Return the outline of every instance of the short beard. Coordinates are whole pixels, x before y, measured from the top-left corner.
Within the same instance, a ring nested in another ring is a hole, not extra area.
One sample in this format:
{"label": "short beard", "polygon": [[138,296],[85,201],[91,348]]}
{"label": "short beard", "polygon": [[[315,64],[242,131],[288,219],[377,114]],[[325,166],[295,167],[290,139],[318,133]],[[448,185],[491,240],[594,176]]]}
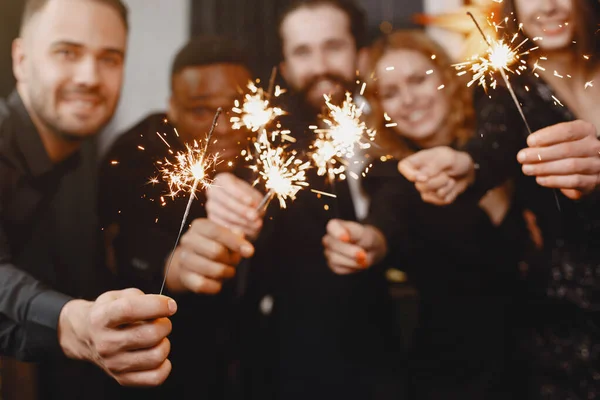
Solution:
{"label": "short beard", "polygon": [[[344,92],[351,92],[354,90],[355,86],[353,81],[348,81],[343,77],[337,74],[328,73],[319,75],[312,78],[301,88],[298,91],[298,92],[307,105],[312,109],[317,112],[321,112],[325,105],[325,101],[321,106],[317,106],[311,103],[308,98],[310,92],[320,81],[324,80],[328,80],[332,82],[342,88]],[[340,101],[343,99],[337,99],[333,98],[334,102]]]}

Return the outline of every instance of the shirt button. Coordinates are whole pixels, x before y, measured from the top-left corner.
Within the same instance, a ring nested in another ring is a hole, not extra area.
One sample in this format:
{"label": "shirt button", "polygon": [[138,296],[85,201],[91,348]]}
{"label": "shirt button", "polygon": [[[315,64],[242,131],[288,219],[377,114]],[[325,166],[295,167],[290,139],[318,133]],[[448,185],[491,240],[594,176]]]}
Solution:
{"label": "shirt button", "polygon": [[260,311],[263,315],[267,316],[271,314],[274,304],[274,300],[272,296],[271,295],[267,295],[262,298],[262,299],[259,306]]}

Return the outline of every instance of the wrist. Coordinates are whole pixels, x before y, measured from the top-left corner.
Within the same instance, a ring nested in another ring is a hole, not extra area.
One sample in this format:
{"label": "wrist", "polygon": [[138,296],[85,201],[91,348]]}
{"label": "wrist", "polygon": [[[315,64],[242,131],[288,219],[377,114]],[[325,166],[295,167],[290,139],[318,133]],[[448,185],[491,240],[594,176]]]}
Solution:
{"label": "wrist", "polygon": [[87,323],[90,311],[93,303],[85,300],[71,300],[64,305],[59,315],[58,330],[58,338],[60,346],[63,352],[68,358],[80,360],[89,360],[90,337]]}
{"label": "wrist", "polygon": [[471,186],[475,181],[476,173],[475,163],[469,153],[461,151],[457,153],[458,160],[457,164],[463,166],[464,175],[467,186]]}

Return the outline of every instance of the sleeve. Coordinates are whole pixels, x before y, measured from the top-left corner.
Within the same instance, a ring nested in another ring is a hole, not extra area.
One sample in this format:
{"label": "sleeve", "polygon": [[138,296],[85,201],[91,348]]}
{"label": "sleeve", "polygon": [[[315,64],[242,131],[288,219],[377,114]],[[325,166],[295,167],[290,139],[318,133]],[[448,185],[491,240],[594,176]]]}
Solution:
{"label": "sleeve", "polygon": [[[437,257],[431,252],[448,250],[449,264],[461,265],[465,274],[488,274],[481,267],[482,261],[496,256],[493,252],[497,251],[497,256],[502,257],[503,250],[498,242],[498,236],[483,211],[475,204],[462,198],[447,206],[436,206],[423,202],[413,184],[396,172],[389,170],[387,174],[373,177],[369,189],[371,197],[371,206],[366,222],[379,228],[385,236],[388,243],[389,251],[386,263],[397,266],[410,274],[423,265],[433,265],[425,260]],[[443,275],[445,266],[440,264],[435,266]],[[419,271],[420,274],[435,273],[437,271]]]}
{"label": "sleeve", "polygon": [[520,174],[520,166],[516,158],[518,152],[526,146],[527,130],[509,93],[504,87],[499,87],[488,95],[481,88],[477,88],[474,104],[476,119],[476,133],[463,149],[471,156],[475,164],[476,176],[475,183],[468,192],[477,198],[483,196],[487,191]]}
{"label": "sleeve", "polygon": [[12,264],[6,236],[4,230],[0,226],[0,352],[4,355],[15,357],[22,361],[40,361],[49,355],[62,353],[57,334],[59,316],[63,306],[72,298],[49,289],[32,276]]}
{"label": "sleeve", "polygon": [[148,144],[144,152],[138,150],[135,142],[126,138],[116,143],[100,166],[98,207],[101,223],[104,229],[110,267],[115,271],[120,287],[135,287],[147,293],[157,292],[162,282],[165,262],[172,249],[176,236],[170,229],[173,221],[166,221],[165,215],[160,205],[163,185],[154,185],[148,183],[156,171],[152,156],[154,149]]}

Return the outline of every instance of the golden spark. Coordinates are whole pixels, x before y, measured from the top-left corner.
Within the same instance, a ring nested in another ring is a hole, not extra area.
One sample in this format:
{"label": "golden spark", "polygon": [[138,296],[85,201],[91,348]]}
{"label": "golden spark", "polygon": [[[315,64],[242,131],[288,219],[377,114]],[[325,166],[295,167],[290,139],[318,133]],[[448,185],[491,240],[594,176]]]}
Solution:
{"label": "golden spark", "polygon": [[238,100],[235,101],[235,105],[232,110],[235,115],[230,118],[233,129],[240,129],[244,127],[253,132],[257,132],[261,129],[266,127],[280,116],[285,115],[285,111],[278,107],[271,106],[271,97],[277,97],[285,92],[279,86],[275,87],[273,95],[269,93],[265,93],[263,89],[259,87],[253,82],[249,82],[248,89],[251,91],[245,95],[242,103]]}
{"label": "golden spark", "polygon": [[330,178],[342,174],[345,170],[344,163],[339,161],[353,157],[357,149],[369,149],[376,134],[375,130],[369,129],[361,119],[363,111],[362,107],[355,104],[350,93],[346,93],[346,97],[341,107],[331,103],[331,97],[325,96],[328,113],[322,120],[327,127],[323,129],[316,129],[317,138],[313,144],[312,160],[318,169],[317,173],[321,176],[328,174]]}
{"label": "golden spark", "polygon": [[286,199],[295,200],[298,191],[310,185],[306,181],[306,170],[311,167],[310,162],[304,162],[296,157],[296,152],[287,153],[284,146],[272,147],[268,134],[261,134],[259,139],[254,144],[257,156],[256,164],[250,167],[253,171],[258,172],[258,177],[254,183],[256,185],[262,180],[267,190],[267,193],[260,204],[257,208],[259,211],[265,209],[271,200],[275,197],[279,198],[280,208],[286,208]]}
{"label": "golden spark", "polygon": [[211,128],[202,148],[196,140],[193,146],[186,145],[186,151],[177,153],[175,164],[166,159],[160,170],[162,177],[169,185],[171,197],[175,197],[180,191],[189,191],[189,198],[181,223],[177,238],[167,264],[163,280],[159,294],[163,292],[171,263],[187,220],[196,191],[199,186],[203,188],[209,187],[211,183],[208,173],[211,168],[217,165],[217,156],[212,157],[207,154],[209,145],[214,131],[217,125],[218,118],[222,111],[220,107],[215,114]]}
{"label": "golden spark", "polygon": [[[169,185],[169,192],[168,197],[175,198],[181,193],[189,193],[194,194],[198,188],[204,189],[209,188],[212,182],[209,176],[209,172],[213,170],[218,163],[218,155],[210,155],[206,154],[205,147],[202,147],[198,141],[194,141],[192,145],[186,144],[186,150],[175,153],[175,162],[167,159],[158,163],[160,178]],[[152,184],[157,180],[151,180]]]}

